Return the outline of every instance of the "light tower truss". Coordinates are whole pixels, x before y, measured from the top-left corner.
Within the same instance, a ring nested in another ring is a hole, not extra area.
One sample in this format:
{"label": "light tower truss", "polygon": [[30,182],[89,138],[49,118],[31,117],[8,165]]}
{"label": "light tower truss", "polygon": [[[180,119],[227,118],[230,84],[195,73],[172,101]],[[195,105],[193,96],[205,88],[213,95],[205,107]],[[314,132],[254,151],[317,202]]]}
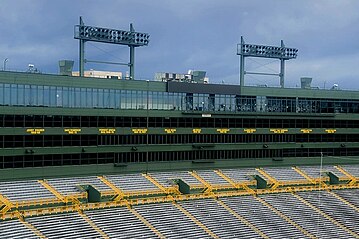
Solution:
{"label": "light tower truss", "polygon": [[[84,76],[84,63],[88,62],[101,63],[112,64],[125,65],[130,67],[130,79],[134,79],[134,69],[135,47],[143,46],[147,46],[149,42],[149,34],[145,33],[135,32],[132,24],[130,24],[130,31],[112,29],[92,26],[85,26],[81,16],[80,18],[80,24],[74,26],[74,38],[80,40],[79,49],[79,68],[80,76]],[[89,41],[105,43],[123,45],[127,45],[130,49],[130,63],[113,63],[109,62],[95,61],[85,60],[84,56],[85,54],[85,41]]]}
{"label": "light tower truss", "polygon": [[[256,45],[254,44],[245,44],[243,36],[241,36],[241,43],[237,45],[237,55],[240,55],[240,85],[244,87],[244,75],[247,74],[266,75],[270,75],[279,76],[280,80],[280,85],[283,89],[284,87],[285,64],[285,60],[294,59],[298,56],[297,55],[298,49],[294,48],[289,48],[285,47],[283,40],[281,40],[281,46]],[[280,73],[277,74],[269,73],[251,72],[245,71],[245,57],[252,57],[269,58],[280,59]]]}

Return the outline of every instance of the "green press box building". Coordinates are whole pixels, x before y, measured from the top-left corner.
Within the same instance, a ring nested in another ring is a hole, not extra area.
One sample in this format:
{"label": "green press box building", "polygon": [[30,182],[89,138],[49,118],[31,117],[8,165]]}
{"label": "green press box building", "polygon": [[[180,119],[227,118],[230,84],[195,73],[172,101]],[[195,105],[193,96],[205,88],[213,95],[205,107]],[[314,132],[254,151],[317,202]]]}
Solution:
{"label": "green press box building", "polygon": [[327,90],[310,88],[281,88],[175,82],[105,79],[28,73],[4,72],[0,73],[0,165],[1,179],[77,175],[165,170],[270,166],[281,166],[319,164],[345,164],[356,163],[359,153],[359,91]]}

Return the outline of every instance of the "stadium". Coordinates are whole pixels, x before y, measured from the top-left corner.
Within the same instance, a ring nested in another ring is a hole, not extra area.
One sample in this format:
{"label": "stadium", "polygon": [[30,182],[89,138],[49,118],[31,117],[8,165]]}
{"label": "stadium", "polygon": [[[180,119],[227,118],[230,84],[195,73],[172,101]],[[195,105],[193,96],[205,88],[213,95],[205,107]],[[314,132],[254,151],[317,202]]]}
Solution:
{"label": "stadium", "polygon": [[[157,80],[137,80],[134,76],[134,52],[137,47],[146,46],[149,42],[149,34],[134,31],[132,24],[129,31],[86,26],[80,17],[80,24],[75,26],[75,39],[79,40],[80,55],[78,76],[72,71],[73,61],[59,61],[60,75],[42,74],[29,65],[29,72],[0,71],[0,238],[249,238],[359,238],[359,119],[359,92],[343,90],[334,87],[328,90],[311,87],[311,78],[301,78],[301,88],[284,88],[284,71],[285,61],[296,58],[298,49],[285,47],[282,40],[280,47],[248,44],[242,39],[237,52],[241,59],[240,85],[209,84],[203,71],[193,71],[180,76],[167,73],[159,74]],[[128,46],[130,51],[130,75],[124,79],[118,75],[98,76],[86,76],[84,69],[84,45],[89,41],[116,44]],[[280,61],[280,87],[246,86],[244,82],[245,69],[244,60],[249,57],[274,58]]]}

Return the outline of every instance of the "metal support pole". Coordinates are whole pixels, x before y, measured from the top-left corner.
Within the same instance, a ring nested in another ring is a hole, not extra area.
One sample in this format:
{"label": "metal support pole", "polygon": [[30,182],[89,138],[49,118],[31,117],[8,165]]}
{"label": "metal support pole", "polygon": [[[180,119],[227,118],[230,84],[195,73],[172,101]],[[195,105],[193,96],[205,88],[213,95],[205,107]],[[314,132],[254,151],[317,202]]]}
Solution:
{"label": "metal support pole", "polygon": [[149,80],[146,81],[147,85],[147,99],[146,116],[146,130],[147,128],[146,137],[146,175],[148,172],[149,154],[149,122]]}
{"label": "metal support pole", "polygon": [[[134,80],[135,76],[134,75],[134,68],[135,52],[135,47],[132,45],[128,46],[130,47],[130,79],[133,80]],[[130,32],[134,32],[134,29],[132,23],[130,25]]]}
{"label": "metal support pole", "polygon": [[243,54],[243,50],[244,40],[242,35],[241,38],[241,47],[240,64],[240,86],[244,86],[244,74],[245,58]]}
{"label": "metal support pole", "polygon": [[[80,42],[79,45],[79,74],[82,78],[84,75],[84,59],[85,49],[84,51],[85,45],[85,40],[81,39],[78,41]],[[80,18],[80,26],[82,26],[84,25],[81,15]]]}
{"label": "metal support pole", "polygon": [[5,58],[3,65],[3,71],[6,71],[6,63],[7,63],[9,59],[7,58]]}
{"label": "metal support pole", "polygon": [[[285,66],[285,61],[282,57],[280,60],[280,75],[279,73],[280,79],[280,84],[281,88],[284,88],[284,82]],[[284,44],[283,40],[281,40],[281,47],[283,48],[285,47]]]}
{"label": "metal support pole", "polygon": [[134,78],[134,64],[135,52],[135,48],[134,46],[130,46],[130,65],[129,63],[130,67],[130,79],[133,80]]}

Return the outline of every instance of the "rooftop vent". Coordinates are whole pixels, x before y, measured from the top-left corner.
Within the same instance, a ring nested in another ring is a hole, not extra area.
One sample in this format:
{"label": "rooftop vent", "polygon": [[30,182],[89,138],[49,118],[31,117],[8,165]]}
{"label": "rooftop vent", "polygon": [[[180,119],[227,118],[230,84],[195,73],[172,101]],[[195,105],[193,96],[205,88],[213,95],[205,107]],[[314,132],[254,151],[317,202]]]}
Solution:
{"label": "rooftop vent", "polygon": [[311,89],[311,86],[312,78],[306,77],[302,77],[300,78],[301,82],[301,88],[304,89]]}
{"label": "rooftop vent", "polygon": [[74,66],[74,61],[68,60],[60,60],[59,63],[59,69],[60,75],[68,76],[72,76],[73,64]]}
{"label": "rooftop vent", "polygon": [[339,85],[337,84],[333,84],[333,87],[332,85],[331,90],[339,90]]}

